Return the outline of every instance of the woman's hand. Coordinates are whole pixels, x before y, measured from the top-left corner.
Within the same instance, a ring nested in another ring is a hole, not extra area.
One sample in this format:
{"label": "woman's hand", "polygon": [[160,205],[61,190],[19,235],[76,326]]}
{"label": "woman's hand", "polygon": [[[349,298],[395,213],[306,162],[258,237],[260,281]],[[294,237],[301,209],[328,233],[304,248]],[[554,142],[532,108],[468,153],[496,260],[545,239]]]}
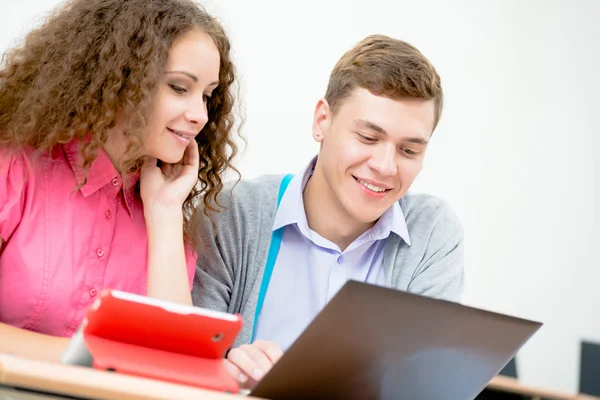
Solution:
{"label": "woman's hand", "polygon": [[199,154],[198,145],[194,140],[187,147],[181,162],[174,164],[164,164],[158,168],[156,158],[148,157],[141,170],[140,177],[140,191],[145,213],[157,210],[174,209],[181,210],[183,203],[198,180],[199,160]]}

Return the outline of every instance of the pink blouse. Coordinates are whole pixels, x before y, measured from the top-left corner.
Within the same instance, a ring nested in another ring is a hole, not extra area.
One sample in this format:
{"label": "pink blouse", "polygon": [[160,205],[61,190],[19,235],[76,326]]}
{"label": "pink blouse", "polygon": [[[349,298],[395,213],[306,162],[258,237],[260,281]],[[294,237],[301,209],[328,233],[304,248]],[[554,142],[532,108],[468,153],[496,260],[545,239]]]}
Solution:
{"label": "pink blouse", "polygon": [[[87,183],[75,192],[77,185],[84,180],[78,161],[77,143],[56,147],[51,155],[35,155],[31,149],[17,155],[0,154],[0,236],[3,242],[0,251],[0,322],[24,329],[57,336],[69,337],[74,333],[83,319],[85,312],[102,289],[111,288],[142,295],[146,293],[147,275],[147,235],[141,199],[132,182],[125,185],[107,155],[101,150],[89,170]],[[196,254],[186,250],[186,261],[191,288],[195,269]]]}

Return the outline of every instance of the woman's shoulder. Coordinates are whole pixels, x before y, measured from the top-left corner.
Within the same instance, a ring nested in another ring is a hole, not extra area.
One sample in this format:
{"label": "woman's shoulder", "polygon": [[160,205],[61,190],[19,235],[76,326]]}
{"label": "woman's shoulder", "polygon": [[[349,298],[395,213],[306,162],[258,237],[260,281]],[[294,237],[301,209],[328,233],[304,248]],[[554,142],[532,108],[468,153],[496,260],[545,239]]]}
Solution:
{"label": "woman's shoulder", "polygon": [[39,158],[34,150],[28,147],[20,149],[5,147],[0,147],[0,175],[2,180],[11,180],[11,182],[16,183],[20,181],[25,181],[32,170],[35,162]]}

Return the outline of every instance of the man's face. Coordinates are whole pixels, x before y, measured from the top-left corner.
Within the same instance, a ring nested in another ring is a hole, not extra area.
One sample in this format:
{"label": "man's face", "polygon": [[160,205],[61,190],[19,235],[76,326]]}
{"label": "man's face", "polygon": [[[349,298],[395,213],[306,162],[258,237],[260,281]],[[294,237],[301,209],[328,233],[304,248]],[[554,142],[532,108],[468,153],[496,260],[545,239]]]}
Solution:
{"label": "man's face", "polygon": [[435,109],[433,100],[394,100],[373,95],[366,89],[359,88],[354,90],[348,98],[344,99],[334,116],[326,100],[321,100],[316,108],[313,127],[313,136],[321,145],[315,173],[321,174],[341,210],[355,223],[374,223],[381,215],[407,192],[422,168],[424,155],[434,126]]}

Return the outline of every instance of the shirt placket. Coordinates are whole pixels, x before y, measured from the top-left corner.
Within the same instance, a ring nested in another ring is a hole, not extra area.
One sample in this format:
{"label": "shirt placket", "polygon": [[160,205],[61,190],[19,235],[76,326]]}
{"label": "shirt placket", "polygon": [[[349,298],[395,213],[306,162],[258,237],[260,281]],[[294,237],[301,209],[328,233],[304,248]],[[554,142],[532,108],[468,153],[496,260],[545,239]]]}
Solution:
{"label": "shirt placket", "polygon": [[333,257],[329,273],[329,284],[327,290],[327,301],[329,302],[341,288],[349,279],[354,279],[367,283],[372,265],[372,260],[368,262],[362,263],[361,260],[366,253],[370,251],[378,251],[372,246],[377,246],[372,237],[369,236],[358,242],[354,243],[341,253],[337,251],[333,253]]}
{"label": "shirt placket", "polygon": [[[114,236],[116,212],[119,192],[121,188],[121,180],[118,178],[114,178],[105,186],[99,190],[97,212],[95,217],[94,230],[92,242],[90,249],[89,265],[81,266],[88,269],[85,275],[85,279],[78,310],[76,321],[82,320],[86,311],[93,302],[99,293],[104,287],[104,279],[112,241]],[[69,334],[74,333],[78,326],[71,326]]]}
{"label": "shirt placket", "polygon": [[331,300],[347,280],[347,264],[346,260],[348,256],[344,253],[340,253],[336,251],[332,255],[332,260],[330,269],[328,290],[327,295],[327,303]]}

